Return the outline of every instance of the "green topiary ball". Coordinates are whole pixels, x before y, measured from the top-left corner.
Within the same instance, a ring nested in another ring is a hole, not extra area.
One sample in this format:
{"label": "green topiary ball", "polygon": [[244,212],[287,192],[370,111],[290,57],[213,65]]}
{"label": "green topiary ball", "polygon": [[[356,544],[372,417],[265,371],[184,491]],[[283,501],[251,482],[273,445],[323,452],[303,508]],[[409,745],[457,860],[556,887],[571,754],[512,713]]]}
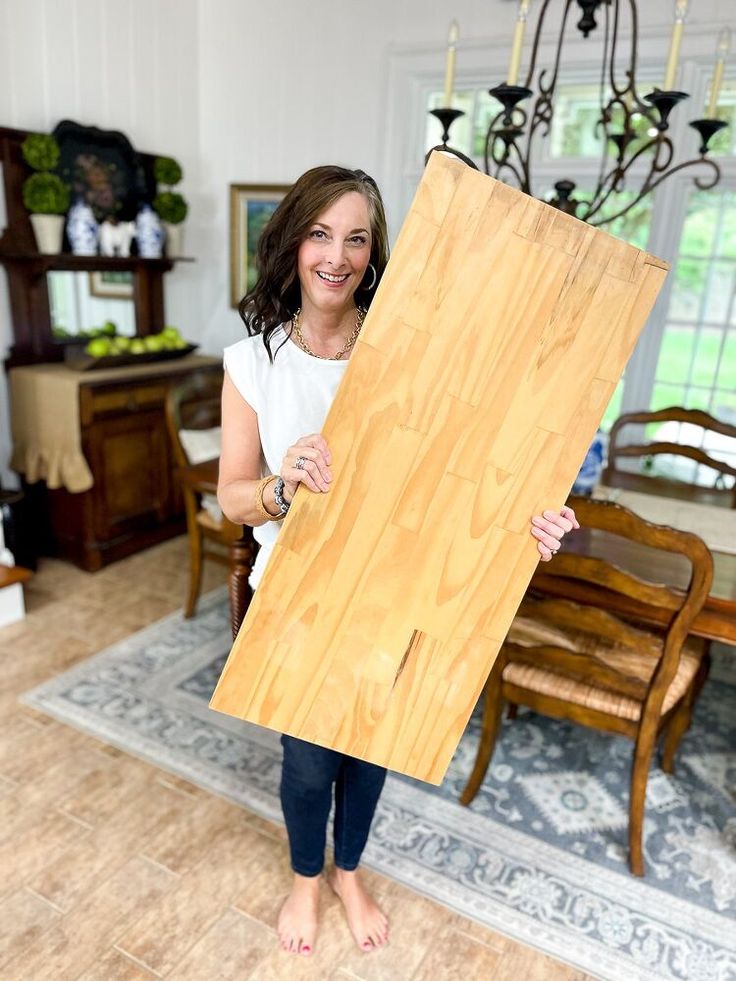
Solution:
{"label": "green topiary ball", "polygon": [[153,207],[163,221],[173,224],[178,224],[184,221],[188,211],[188,206],[185,200],[181,194],[174,192],[165,192],[156,196],[153,202]]}
{"label": "green topiary ball", "polygon": [[52,135],[37,133],[28,136],[23,142],[21,148],[25,161],[36,171],[52,170],[58,163],[60,151],[56,140]]}
{"label": "green topiary ball", "polygon": [[65,214],[69,208],[70,198],[69,189],[57,175],[44,172],[31,175],[24,183],[22,187],[22,196],[25,207],[33,214]]}
{"label": "green topiary ball", "polygon": [[154,163],[154,177],[158,183],[170,186],[177,184],[182,179],[183,173],[182,169],[178,162],[174,159],[169,157],[157,157]]}

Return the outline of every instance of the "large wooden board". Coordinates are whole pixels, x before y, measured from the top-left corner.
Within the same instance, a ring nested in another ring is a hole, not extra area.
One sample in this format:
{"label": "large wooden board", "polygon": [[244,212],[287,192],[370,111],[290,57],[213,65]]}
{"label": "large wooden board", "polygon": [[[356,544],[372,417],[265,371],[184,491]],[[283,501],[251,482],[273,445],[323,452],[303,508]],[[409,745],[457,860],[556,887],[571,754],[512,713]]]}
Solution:
{"label": "large wooden board", "polygon": [[299,491],[212,698],[212,708],[436,783],[440,782],[539,558],[529,520],[540,508],[561,506],[667,272],[664,262],[436,152],[430,160],[323,431],[333,453],[334,482],[328,495]]}

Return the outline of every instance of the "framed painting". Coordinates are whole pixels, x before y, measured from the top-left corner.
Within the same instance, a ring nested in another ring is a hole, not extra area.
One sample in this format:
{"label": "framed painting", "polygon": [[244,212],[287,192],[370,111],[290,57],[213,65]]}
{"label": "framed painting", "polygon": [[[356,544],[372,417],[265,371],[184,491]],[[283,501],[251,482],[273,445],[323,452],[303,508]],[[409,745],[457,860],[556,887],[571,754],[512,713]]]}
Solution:
{"label": "framed painting", "polygon": [[89,273],[89,291],[91,296],[100,298],[113,299],[133,299],[133,274],[129,271],[94,271]]}
{"label": "framed painting", "polygon": [[231,266],[230,289],[230,302],[232,307],[236,308],[245,294],[255,285],[257,274],[255,259],[257,242],[263,229],[280,202],[290,189],[290,185],[246,184],[230,184],[230,260]]}

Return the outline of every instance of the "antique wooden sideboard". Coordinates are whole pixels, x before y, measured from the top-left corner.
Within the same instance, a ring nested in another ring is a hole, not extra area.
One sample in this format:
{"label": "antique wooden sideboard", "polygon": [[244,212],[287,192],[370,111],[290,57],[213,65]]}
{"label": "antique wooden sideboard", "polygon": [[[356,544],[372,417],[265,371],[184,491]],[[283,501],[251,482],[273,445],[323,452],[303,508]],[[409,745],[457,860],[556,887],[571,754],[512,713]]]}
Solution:
{"label": "antique wooden sideboard", "polygon": [[[81,278],[128,272],[134,335],[142,337],[159,332],[165,325],[163,277],[180,259],[73,255],[68,247],[59,254],[40,254],[21,195],[22,183],[30,173],[20,149],[27,131],[0,127],[0,160],[7,222],[0,238],[0,262],[6,270],[14,339],[4,366],[8,374],[14,444],[13,466],[21,474],[39,554],[57,554],[90,571],[185,530],[183,501],[173,476],[173,458],[166,427],[164,404],[169,388],[195,372],[221,371],[220,359],[189,354],[174,360],[100,370],[76,371],[68,363],[70,348],[54,333],[52,274],[61,273]],[[155,154],[137,154],[143,172],[151,177]],[[81,482],[69,469],[70,453],[86,476]],[[58,399],[64,416],[63,426],[53,412]],[[50,460],[59,445],[62,462]]]}
{"label": "antique wooden sideboard", "polygon": [[[23,481],[35,525],[41,535],[40,550],[66,558],[91,571],[185,530],[183,499],[173,475],[174,461],[166,426],[165,403],[168,389],[196,372],[221,372],[220,359],[190,354],[184,358],[141,366],[84,372],[75,371],[60,363],[18,367],[10,371],[11,413],[22,407],[22,418],[13,417],[15,451],[13,466],[35,482]],[[64,446],[64,456],[53,456],[53,444]],[[39,474],[47,479],[35,481]]]}

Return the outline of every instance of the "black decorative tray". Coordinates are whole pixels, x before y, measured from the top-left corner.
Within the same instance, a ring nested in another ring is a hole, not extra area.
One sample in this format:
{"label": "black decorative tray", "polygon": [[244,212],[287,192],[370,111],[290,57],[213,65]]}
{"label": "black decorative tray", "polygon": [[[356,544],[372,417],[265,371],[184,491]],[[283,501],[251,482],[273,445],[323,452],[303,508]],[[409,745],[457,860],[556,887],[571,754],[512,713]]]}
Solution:
{"label": "black decorative tray", "polygon": [[197,349],[198,345],[188,343],[186,347],[156,351],[151,351],[139,354],[125,353],[118,355],[111,355],[95,358],[88,355],[81,357],[74,356],[66,361],[68,367],[82,371],[95,370],[129,366],[154,362],[170,360],[183,357]]}

